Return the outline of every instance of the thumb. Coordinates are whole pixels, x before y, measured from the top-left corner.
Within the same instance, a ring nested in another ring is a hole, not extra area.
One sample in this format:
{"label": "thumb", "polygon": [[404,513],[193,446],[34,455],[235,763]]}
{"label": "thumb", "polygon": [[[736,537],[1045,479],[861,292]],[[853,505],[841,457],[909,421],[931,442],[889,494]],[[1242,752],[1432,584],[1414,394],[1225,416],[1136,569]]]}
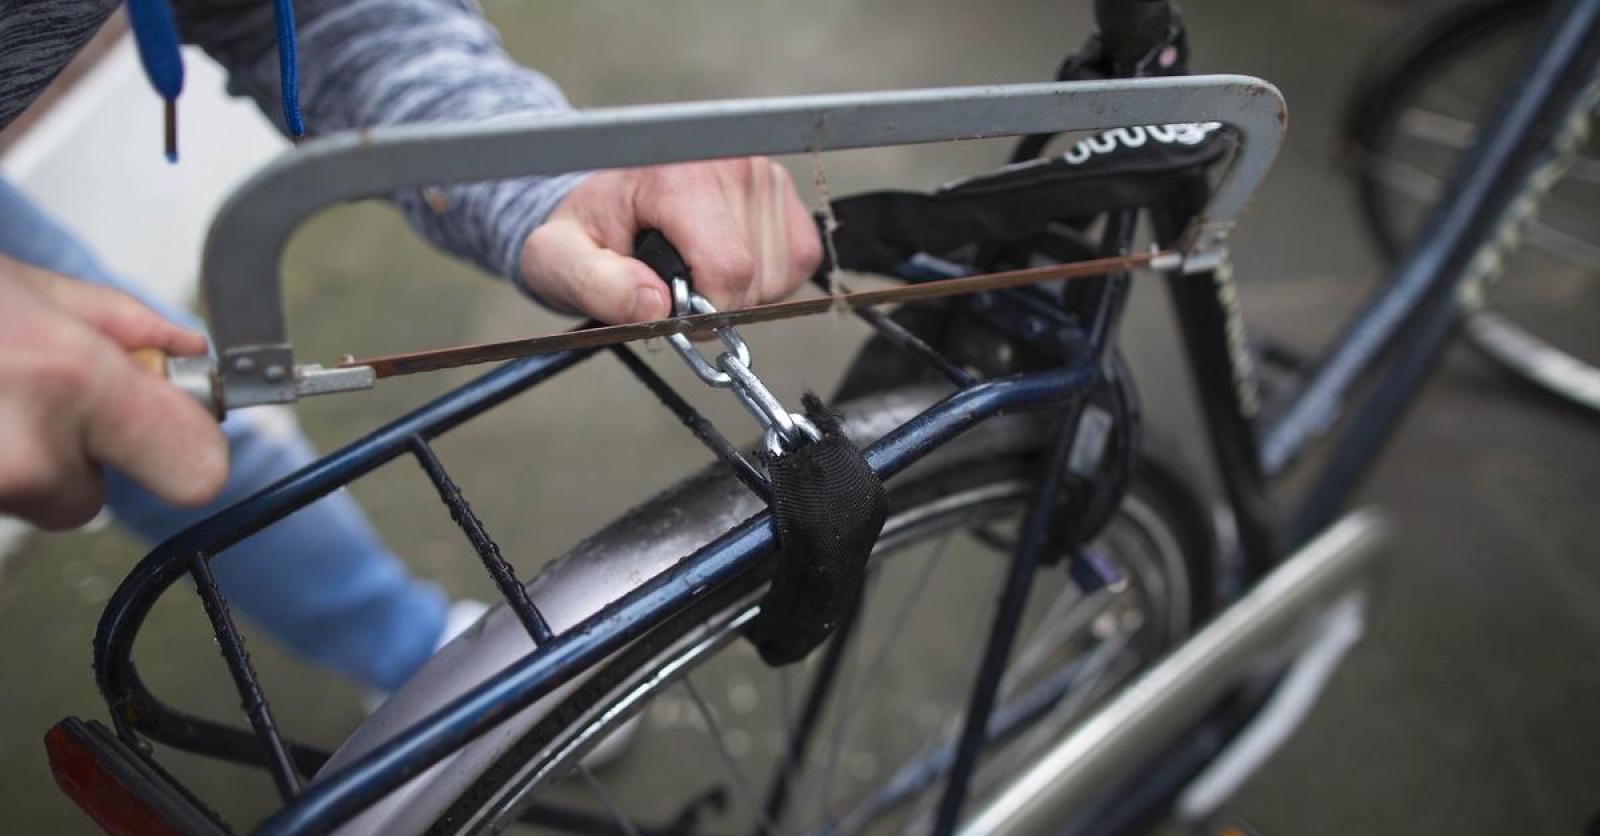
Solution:
{"label": "thumb", "polygon": [[197,507],[213,499],[223,488],[228,472],[228,446],[215,418],[207,414],[194,400],[157,376],[139,368],[122,353],[106,345],[95,364],[94,399],[86,404],[82,428],[84,449],[90,459],[116,468],[162,499],[184,507]]}
{"label": "thumb", "polygon": [[578,223],[563,218],[551,220],[536,229],[530,236],[522,254],[521,265],[525,283],[538,296],[556,307],[576,311],[607,323],[615,324],[664,318],[670,311],[669,290],[648,266],[639,261],[602,246]]}

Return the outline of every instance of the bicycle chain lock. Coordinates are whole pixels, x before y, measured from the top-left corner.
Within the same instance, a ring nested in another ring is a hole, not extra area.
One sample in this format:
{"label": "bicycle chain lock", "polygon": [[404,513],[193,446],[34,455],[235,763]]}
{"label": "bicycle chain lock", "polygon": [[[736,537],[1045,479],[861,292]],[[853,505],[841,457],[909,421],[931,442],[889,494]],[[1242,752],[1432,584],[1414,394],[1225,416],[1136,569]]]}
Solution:
{"label": "bicycle chain lock", "polygon": [[[771,509],[777,534],[778,553],[770,586],[745,634],[767,664],[780,667],[803,659],[846,621],[860,594],[867,562],[888,514],[886,491],[858,448],[844,434],[838,421],[813,393],[803,396],[804,412],[789,412],[754,373],[751,350],[732,326],[713,331],[726,350],[710,363],[683,333],[666,338],[700,380],[710,386],[729,389],[764,429],[761,459],[771,484]],[[693,291],[689,267],[663,235],[653,230],[641,233],[635,241],[635,257],[649,265],[672,289],[675,315],[716,312],[709,301]]]}

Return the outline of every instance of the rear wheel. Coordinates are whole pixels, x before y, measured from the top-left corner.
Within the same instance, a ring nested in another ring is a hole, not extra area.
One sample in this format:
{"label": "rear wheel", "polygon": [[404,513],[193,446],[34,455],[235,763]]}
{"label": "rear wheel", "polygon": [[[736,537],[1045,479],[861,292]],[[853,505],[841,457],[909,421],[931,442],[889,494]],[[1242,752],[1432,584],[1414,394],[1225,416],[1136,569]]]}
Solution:
{"label": "rear wheel", "polygon": [[[1460,0],[1440,6],[1411,25],[1380,54],[1357,85],[1344,132],[1366,224],[1383,255],[1394,260],[1406,249],[1463,152],[1468,148],[1521,53],[1552,4],[1527,0]],[[1467,336],[1480,349],[1517,374],[1569,400],[1600,412],[1600,351],[1589,324],[1600,309],[1600,144],[1593,138],[1580,146],[1563,179],[1545,195],[1538,214],[1525,231],[1522,245],[1480,310],[1468,321]]]}
{"label": "rear wheel", "polygon": [[[502,826],[522,812],[545,828],[618,833],[685,832],[885,832],[925,823],[940,792],[1014,537],[1045,451],[1047,423],[1038,416],[1014,416],[981,425],[927,463],[890,482],[891,515],[876,550],[854,622],[805,662],[781,670],[765,667],[738,633],[755,611],[763,588],[752,582],[702,601],[609,662],[507,753],[434,827],[440,833]],[[1062,566],[1042,572],[1032,589],[991,727],[992,738],[972,786],[979,796],[1079,721],[1092,706],[1186,635],[1210,607],[1213,545],[1208,509],[1173,470],[1146,459],[1125,499],[1090,550],[1112,583],[1087,590]],[[576,765],[581,754],[635,713],[647,719],[627,755],[597,774]],[[892,393],[844,409],[846,416],[873,414]]]}

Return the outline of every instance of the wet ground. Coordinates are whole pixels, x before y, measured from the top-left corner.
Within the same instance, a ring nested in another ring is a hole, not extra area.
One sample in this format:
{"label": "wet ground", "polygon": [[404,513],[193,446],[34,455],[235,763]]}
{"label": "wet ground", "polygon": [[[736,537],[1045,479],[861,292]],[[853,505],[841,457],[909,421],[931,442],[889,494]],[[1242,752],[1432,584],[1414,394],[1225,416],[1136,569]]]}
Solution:
{"label": "wet ground", "polygon": [[[1591,498],[1600,492],[1600,422],[1526,388],[1467,348],[1454,350],[1361,497],[1397,521],[1390,573],[1369,633],[1306,726],[1242,793],[1236,808],[1269,833],[1577,833],[1600,806],[1600,530]],[[656,4],[602,0],[581,4],[487,0],[515,55],[552,73],[580,106],[824,91],[1041,80],[1086,30],[1088,2],[704,2]],[[1267,330],[1307,347],[1329,333],[1377,271],[1342,177],[1329,161],[1341,93],[1370,48],[1410,5],[1382,0],[1261,4],[1221,0],[1188,9],[1197,69],[1259,74],[1282,87],[1292,112],[1288,143],[1240,228],[1235,253],[1248,316]],[[627,506],[704,461],[702,452],[609,359],[450,435],[439,451],[524,576]],[[561,324],[497,285],[424,249],[386,207],[361,205],[326,213],[294,240],[288,260],[294,339],[305,357],[326,358],[550,331]],[[101,605],[143,548],[112,529],[37,538],[0,576],[0,797],[11,833],[90,833],[90,825],[51,785],[39,742],[45,728],[65,714],[104,717],[89,677],[89,640]],[[386,535],[418,571],[460,596],[492,593],[415,469],[398,464],[353,488]],[[181,589],[157,611],[141,649],[142,669],[153,688],[210,717],[233,718],[235,703],[199,610]],[[287,728],[313,743],[334,744],[363,716],[354,691],[255,639],[251,646]],[[851,323],[752,327],[747,333],[775,391],[792,400],[804,386],[827,390],[862,336]],[[1126,333],[1151,421],[1192,434],[1194,414],[1160,295],[1139,294]],[[835,194],[886,185],[925,187],[996,164],[1000,147],[979,145],[830,157],[828,180]],[[327,449],[465,378],[454,373],[388,384],[369,394],[307,402],[298,412],[307,432]],[[246,822],[271,806],[271,787],[259,774],[176,758],[179,772],[220,807]],[[746,419],[730,403],[699,399],[711,416],[739,428]],[[656,363],[675,383],[689,380],[668,357]],[[1593,305],[1560,316],[1600,314]]]}

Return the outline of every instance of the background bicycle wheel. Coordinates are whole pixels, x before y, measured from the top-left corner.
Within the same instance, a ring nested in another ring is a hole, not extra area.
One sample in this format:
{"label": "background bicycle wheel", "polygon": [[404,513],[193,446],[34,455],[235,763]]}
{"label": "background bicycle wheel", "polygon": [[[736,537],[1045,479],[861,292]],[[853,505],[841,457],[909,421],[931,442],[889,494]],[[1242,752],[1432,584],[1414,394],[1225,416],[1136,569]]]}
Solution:
{"label": "background bicycle wheel", "polygon": [[[1600,805],[1600,745],[1600,526],[1588,498],[1600,493],[1600,429],[1590,416],[1536,398],[1476,354],[1455,350],[1364,496],[1400,520],[1389,586],[1369,635],[1302,732],[1243,793],[1237,808],[1271,833],[1576,832]],[[514,54],[553,73],[579,105],[1043,79],[1088,29],[1088,0],[978,4],[956,0],[826,0],[816,3],[485,0]],[[1370,47],[1412,7],[1397,0],[1260,3],[1214,0],[1187,8],[1198,69],[1256,73],[1282,86],[1293,113],[1289,143],[1238,234],[1237,261],[1249,318],[1305,346],[1327,335],[1377,269],[1330,151],[1343,92]],[[440,448],[489,527],[526,575],[623,507],[701,463],[704,454],[609,360],[450,435]],[[0,802],[16,832],[91,833],[91,824],[50,784],[39,739],[65,712],[104,716],[88,675],[89,637],[105,595],[143,550],[115,531],[35,538],[0,571]],[[296,239],[289,260],[294,335],[308,358],[549,331],[560,321],[509,300],[508,291],[424,250],[387,208],[371,204],[327,213]],[[490,589],[414,467],[393,467],[354,489],[392,543],[422,572],[456,593],[488,597]],[[192,599],[157,609],[141,664],[153,686],[212,716],[233,717],[235,701]],[[822,321],[750,329],[758,366],[781,395],[792,400],[805,385],[827,390],[862,334],[853,323]],[[355,693],[254,638],[251,644],[283,724],[293,735],[330,745],[360,719]],[[929,186],[1000,162],[1001,147],[975,146],[850,154],[827,160],[834,193],[896,183]],[[1160,293],[1140,289],[1127,333],[1148,414],[1191,429],[1193,416]],[[367,395],[307,402],[299,416],[317,443],[329,448],[463,378],[443,375],[395,383]],[[265,775],[173,757],[178,772],[238,822],[252,822],[272,801]],[[738,437],[746,419],[730,401],[685,389]],[[670,356],[654,358],[674,382],[689,383]],[[796,180],[811,182],[809,162],[800,160]],[[917,652],[937,653],[936,635]]]}

